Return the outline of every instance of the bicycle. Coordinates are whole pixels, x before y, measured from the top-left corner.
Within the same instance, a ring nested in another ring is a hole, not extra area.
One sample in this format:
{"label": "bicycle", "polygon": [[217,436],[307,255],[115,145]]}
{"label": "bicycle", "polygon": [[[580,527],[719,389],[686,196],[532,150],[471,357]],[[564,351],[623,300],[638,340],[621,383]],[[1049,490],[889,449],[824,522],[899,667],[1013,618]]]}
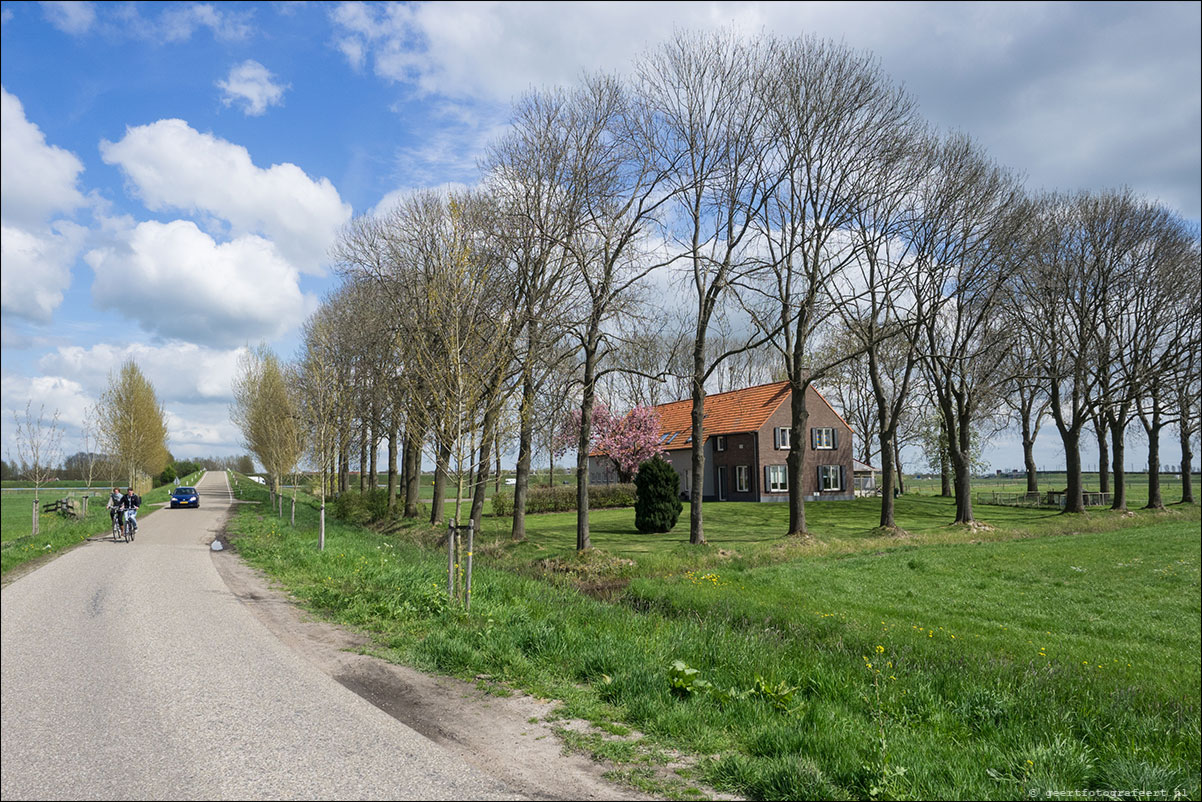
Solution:
{"label": "bicycle", "polygon": [[115,514],[111,514],[112,532],[111,532],[113,540],[116,541],[123,537],[122,518],[122,513],[119,511],[115,511]]}
{"label": "bicycle", "polygon": [[126,542],[133,542],[135,534],[136,518],[137,509],[124,510],[124,524],[123,529],[124,537]]}

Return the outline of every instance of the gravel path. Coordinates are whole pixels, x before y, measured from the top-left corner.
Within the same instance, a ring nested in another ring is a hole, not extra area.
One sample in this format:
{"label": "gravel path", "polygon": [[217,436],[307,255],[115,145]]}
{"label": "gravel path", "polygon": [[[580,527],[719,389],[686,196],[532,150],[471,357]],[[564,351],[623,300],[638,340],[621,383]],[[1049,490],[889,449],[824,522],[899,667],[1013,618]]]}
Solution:
{"label": "gravel path", "polygon": [[208,546],[220,529],[231,501],[224,473],[209,472],[198,485],[203,500],[199,510],[163,510],[143,520],[135,543],[93,542],[77,548],[8,585],[2,592],[0,679],[0,794],[5,799],[89,798],[352,799],[514,799],[523,797],[351,692],[280,641],[229,590],[213,565]]}

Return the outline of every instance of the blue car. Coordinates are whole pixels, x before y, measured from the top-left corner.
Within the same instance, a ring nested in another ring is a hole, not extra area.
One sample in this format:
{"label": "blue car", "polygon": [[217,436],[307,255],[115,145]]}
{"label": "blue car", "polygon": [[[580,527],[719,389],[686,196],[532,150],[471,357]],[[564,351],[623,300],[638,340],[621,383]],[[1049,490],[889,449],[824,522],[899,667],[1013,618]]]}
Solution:
{"label": "blue car", "polygon": [[171,496],[170,505],[172,509],[180,507],[199,507],[199,495],[196,489],[192,487],[185,487],[181,486],[176,488]]}

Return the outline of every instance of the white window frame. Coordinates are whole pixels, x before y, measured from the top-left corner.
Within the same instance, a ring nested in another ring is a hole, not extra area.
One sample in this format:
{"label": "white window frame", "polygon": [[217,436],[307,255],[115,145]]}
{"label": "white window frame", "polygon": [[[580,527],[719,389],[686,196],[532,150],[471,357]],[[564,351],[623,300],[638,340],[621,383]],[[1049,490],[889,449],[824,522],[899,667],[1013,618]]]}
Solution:
{"label": "white window frame", "polygon": [[834,450],[835,446],[834,431],[833,427],[816,427],[813,429],[814,435],[814,450]]}
{"label": "white window frame", "polygon": [[749,492],[750,488],[749,481],[749,465],[736,465],[736,486],[737,492]]}
{"label": "white window frame", "polygon": [[820,492],[827,492],[840,491],[844,490],[842,479],[842,466],[836,465],[819,465]]}
{"label": "white window frame", "polygon": [[766,491],[775,493],[788,492],[789,488],[788,479],[788,470],[786,465],[768,465],[766,468]]}
{"label": "white window frame", "polygon": [[776,450],[790,450],[790,427],[776,427],[774,430],[774,446]]}
{"label": "white window frame", "polygon": [[716,435],[715,438],[715,450],[721,452],[726,451],[726,436],[722,435]]}

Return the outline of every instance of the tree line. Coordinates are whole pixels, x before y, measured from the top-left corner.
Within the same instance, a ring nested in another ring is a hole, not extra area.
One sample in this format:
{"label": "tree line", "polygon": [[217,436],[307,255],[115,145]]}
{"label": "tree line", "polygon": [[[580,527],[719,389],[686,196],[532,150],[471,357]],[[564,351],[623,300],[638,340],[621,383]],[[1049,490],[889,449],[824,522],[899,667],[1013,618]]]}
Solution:
{"label": "tree line", "polygon": [[[303,348],[287,366],[262,348],[242,376],[279,375],[260,423],[248,430],[254,391],[236,403],[249,447],[277,477],[306,456],[322,475],[322,493],[348,490],[351,464],[375,484],[377,451],[387,442],[388,506],[416,518],[423,452],[436,465],[431,523],[441,522],[447,482],[457,482],[454,516],[478,519],[502,450],[518,451],[512,538],[525,538],[525,501],[534,453],[547,453],[559,423],[573,410],[576,421],[577,546],[589,548],[588,467],[593,411],[600,401],[616,409],[680,398],[692,399],[691,499],[702,498],[706,392],[763,379],[787,380],[790,390],[789,535],[807,531],[800,473],[807,444],[806,391],[812,384],[834,394],[856,421],[866,456],[880,458],[882,478],[881,528],[896,529],[893,500],[903,445],[927,437],[947,464],[957,523],[971,523],[973,459],[990,427],[1010,415],[1021,431],[1030,482],[1034,481],[1033,443],[1043,421],[1052,420],[1067,458],[1067,511],[1083,510],[1081,438],[1092,434],[1113,464],[1115,508],[1124,507],[1123,447],[1136,421],[1149,441],[1149,505],[1162,506],[1157,448],[1164,427],[1176,426],[1181,438],[1183,498],[1192,502],[1190,441],[1199,428],[1199,254],[1198,229],[1176,212],[1126,189],[1068,193],[1030,191],[1016,171],[995,161],[969,134],[936,130],[871,54],[816,37],[741,37],[728,32],[680,34],[636,60],[627,78],[596,72],[569,87],[532,90],[513,104],[510,129],[487,147],[475,189],[412,191],[387,210],[353,218],[331,254],[343,281],[305,324]],[[705,543],[703,506],[690,508],[690,541]],[[254,432],[273,429],[284,446],[257,447]]]}

